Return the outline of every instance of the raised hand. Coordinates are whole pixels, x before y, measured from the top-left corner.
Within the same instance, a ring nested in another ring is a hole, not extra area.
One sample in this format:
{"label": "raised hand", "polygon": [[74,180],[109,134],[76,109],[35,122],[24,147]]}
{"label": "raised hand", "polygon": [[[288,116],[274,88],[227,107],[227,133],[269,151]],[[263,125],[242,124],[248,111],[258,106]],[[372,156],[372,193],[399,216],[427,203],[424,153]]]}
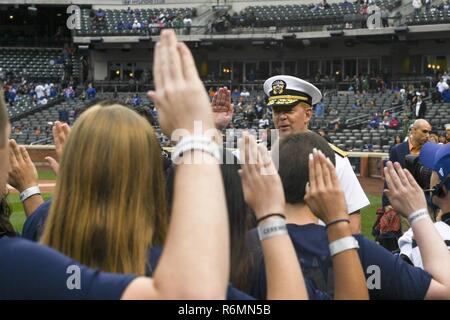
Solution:
{"label": "raised hand", "polygon": [[9,140],[10,148],[10,152],[9,156],[11,168],[11,172],[9,174],[8,183],[20,192],[24,191],[28,188],[38,185],[38,174],[36,168],[29,155],[25,147],[17,145],[14,139]]}
{"label": "raised hand", "polygon": [[49,165],[56,175],[59,171],[59,163],[61,159],[64,146],[68,138],[71,129],[67,123],[63,123],[56,121],[52,129],[56,154],[56,159],[49,156],[45,157],[45,158]]}
{"label": "raised hand", "polygon": [[254,212],[258,219],[268,214],[275,213],[284,213],[285,200],[282,182],[265,146],[261,144],[257,145],[255,138],[244,132],[243,139],[239,143],[240,153],[243,155],[245,163],[241,165],[239,172],[242,182],[245,201]]}
{"label": "raised hand", "polygon": [[306,189],[305,201],[313,213],[320,219],[326,223],[339,219],[348,219],[345,198],[337,177],[335,169],[332,163],[329,159],[326,159],[322,152],[314,149],[313,154],[310,154],[309,165],[309,183]]}
{"label": "raised hand", "polygon": [[388,188],[384,191],[394,209],[407,218],[412,213],[420,209],[427,209],[427,205],[424,193],[411,174],[408,170],[401,167],[399,163],[395,162],[394,164],[390,161],[388,161],[384,171]]}
{"label": "raised hand", "polygon": [[234,112],[234,108],[231,102],[231,92],[225,87],[221,87],[215,94],[212,100],[211,104],[213,111],[213,115],[215,127],[220,130],[226,128],[231,121]]}
{"label": "raised hand", "polygon": [[194,122],[200,120],[203,132],[195,132],[201,134],[206,130],[214,129],[214,125],[212,115],[209,98],[205,89],[198,75],[194,60],[190,51],[184,43],[178,43],[174,31],[168,29],[162,31],[160,40],[156,45],[154,53],[154,69],[155,91],[149,91],[147,96],[154,101],[158,111],[161,128],[164,134],[170,137],[173,131],[177,129],[184,129],[192,133],[194,132]]}

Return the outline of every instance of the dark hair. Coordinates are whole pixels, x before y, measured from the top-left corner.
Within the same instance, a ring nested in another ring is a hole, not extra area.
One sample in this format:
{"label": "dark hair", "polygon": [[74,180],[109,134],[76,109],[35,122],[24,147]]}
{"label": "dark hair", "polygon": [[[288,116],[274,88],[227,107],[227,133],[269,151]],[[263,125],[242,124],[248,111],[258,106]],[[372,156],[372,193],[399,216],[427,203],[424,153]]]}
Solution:
{"label": "dark hair", "polygon": [[[9,119],[5,103],[3,90],[0,90],[0,148],[1,148],[5,147],[6,137],[4,136],[5,132],[5,130],[9,122]],[[3,187],[5,186],[0,186]]]}
{"label": "dark hair", "polygon": [[4,236],[13,237],[17,235],[10,221],[11,211],[9,204],[7,202],[6,197],[7,199],[7,194],[5,194],[0,201],[0,237]]}
{"label": "dark hair", "polygon": [[335,156],[334,152],[326,140],[314,132],[309,132],[292,134],[281,140],[279,144],[279,173],[283,186],[286,202],[290,204],[303,203],[304,201],[306,183],[309,181],[309,169],[308,165],[309,155],[315,148],[322,151],[326,157],[330,158],[333,164],[335,164]]}
{"label": "dark hair", "polygon": [[[256,257],[250,254],[246,242],[246,237],[247,231],[256,226],[256,222],[254,218],[250,213],[245,201],[240,177],[238,173],[240,166],[236,158],[230,154],[230,152],[225,150],[223,154],[223,162],[220,166],[223,180],[228,213],[228,219],[230,234],[230,282],[237,288],[245,292],[249,292],[252,283],[249,283],[248,278],[249,271],[253,268]],[[167,196],[169,212],[171,212],[174,189],[175,167],[170,167],[167,177]],[[229,158],[234,160],[234,164],[226,164],[227,153]]]}

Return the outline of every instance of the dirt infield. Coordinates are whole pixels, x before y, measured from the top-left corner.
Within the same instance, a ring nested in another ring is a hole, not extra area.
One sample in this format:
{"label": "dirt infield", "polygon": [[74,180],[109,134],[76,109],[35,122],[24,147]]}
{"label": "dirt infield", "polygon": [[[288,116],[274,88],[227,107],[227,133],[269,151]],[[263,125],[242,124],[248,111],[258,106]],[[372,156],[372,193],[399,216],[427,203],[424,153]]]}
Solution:
{"label": "dirt infield", "polygon": [[380,178],[360,177],[358,177],[359,180],[365,192],[370,195],[375,196],[381,196],[383,190],[384,180]]}

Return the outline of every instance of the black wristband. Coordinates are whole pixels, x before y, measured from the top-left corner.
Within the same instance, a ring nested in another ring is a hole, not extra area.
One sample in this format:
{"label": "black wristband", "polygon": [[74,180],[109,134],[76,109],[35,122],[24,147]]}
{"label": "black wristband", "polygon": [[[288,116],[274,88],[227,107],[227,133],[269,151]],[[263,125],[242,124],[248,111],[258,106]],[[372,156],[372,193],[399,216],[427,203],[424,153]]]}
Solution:
{"label": "black wristband", "polygon": [[350,220],[348,219],[338,219],[336,220],[335,220],[327,224],[326,226],[327,230],[329,226],[330,228],[330,226],[341,222],[345,222],[350,223]]}
{"label": "black wristband", "polygon": [[285,215],[281,213],[273,213],[262,217],[257,220],[257,225],[264,220],[270,217],[276,216],[280,217],[284,219],[286,219]]}

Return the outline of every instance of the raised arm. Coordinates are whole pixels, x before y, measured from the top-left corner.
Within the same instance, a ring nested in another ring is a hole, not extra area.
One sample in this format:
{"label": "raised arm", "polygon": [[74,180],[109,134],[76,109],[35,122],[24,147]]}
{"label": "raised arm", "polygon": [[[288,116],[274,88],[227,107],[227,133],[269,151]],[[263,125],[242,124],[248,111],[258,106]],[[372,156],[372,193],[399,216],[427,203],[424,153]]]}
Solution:
{"label": "raised arm", "polygon": [[11,171],[9,174],[8,183],[18,191],[21,195],[21,199],[26,216],[29,217],[44,201],[41,195],[38,185],[38,174],[36,168],[29,155],[25,147],[17,145],[15,140],[11,139],[9,142],[10,151],[9,158],[11,167]]}
{"label": "raised arm", "polygon": [[447,247],[435,227],[428,213],[426,200],[423,191],[412,176],[407,169],[402,169],[399,163],[394,164],[389,161],[384,169],[388,188],[385,192],[389,199],[392,206],[400,213],[409,220],[417,244],[420,250],[424,268],[433,278],[429,288],[425,297],[427,299],[450,299],[450,254]]}
{"label": "raised arm", "polygon": [[[279,216],[269,216],[275,213],[284,214],[285,201],[283,187],[277,171],[264,145],[257,146],[256,139],[244,133],[244,144],[240,143],[240,151],[245,160],[239,172],[241,176],[245,200],[255,214],[257,219],[262,221],[258,224],[258,228],[264,256],[267,282],[267,299],[308,299],[303,276],[295,250],[286,228],[285,219]],[[272,234],[269,229],[278,228]]]}
{"label": "raised arm", "polygon": [[56,121],[52,129],[52,133],[53,135],[56,154],[56,159],[49,156],[45,158],[51,168],[57,175],[59,171],[59,162],[62,156],[63,148],[67,140],[70,133],[70,128],[67,123],[63,123]]}
{"label": "raised arm", "polygon": [[[314,153],[310,155],[309,164],[309,182],[305,199],[312,212],[327,224],[327,230],[330,246],[340,240],[352,236],[350,225],[346,208],[345,198],[339,183],[334,166],[329,159],[326,159],[322,152],[314,149]],[[342,300],[369,299],[367,286],[360,259],[356,247],[334,254],[332,252],[333,268],[335,276],[335,300]]]}
{"label": "raised arm", "polygon": [[[183,157],[199,157],[210,164],[177,164],[174,191],[174,199],[170,225],[163,253],[156,269],[151,287],[154,298],[185,299],[225,299],[229,273],[229,237],[227,213],[222,179],[217,160],[207,153],[197,150],[191,149],[183,152]],[[202,125],[202,132],[195,131],[196,136],[204,134],[206,130],[214,129],[211,107],[208,97],[196,69],[194,60],[188,48],[182,43],[178,43],[173,30],[163,30],[155,49],[154,64],[155,91],[149,92],[149,96],[155,103],[158,110],[161,127],[164,133],[169,136],[177,129],[184,129],[189,135],[194,135],[194,121],[200,121]]]}

